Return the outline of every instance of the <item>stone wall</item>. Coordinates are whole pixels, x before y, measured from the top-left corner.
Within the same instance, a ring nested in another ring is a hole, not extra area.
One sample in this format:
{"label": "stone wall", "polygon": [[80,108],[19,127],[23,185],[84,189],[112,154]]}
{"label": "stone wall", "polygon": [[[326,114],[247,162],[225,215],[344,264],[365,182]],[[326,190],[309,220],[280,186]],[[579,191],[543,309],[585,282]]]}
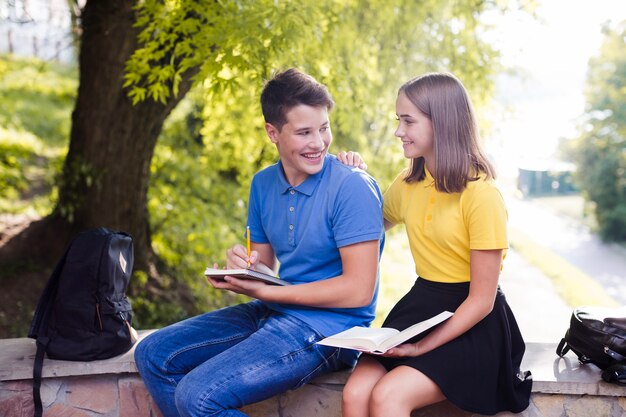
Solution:
{"label": "stone wall", "polygon": [[[46,360],[44,364],[44,379],[41,391],[45,417],[157,417],[161,416],[136,371],[131,352],[105,361],[83,362],[74,362]],[[528,343],[523,368],[532,370],[534,381],[530,407],[518,416],[525,417],[626,417],[626,388],[601,381],[599,370],[592,365],[580,365],[574,357],[557,358],[554,344]],[[298,389],[246,407],[242,411],[252,417],[341,417],[341,391],[350,372],[339,372],[321,377]],[[6,339],[0,341],[0,417],[24,417],[33,415],[31,374],[35,348],[33,339]],[[415,412],[412,417],[468,417],[477,415],[460,410],[448,402],[444,402]],[[514,416],[510,413],[499,413],[497,417]]]}
{"label": "stone wall", "polygon": [[[44,411],[44,417],[110,417],[127,416],[156,417],[161,415],[139,377],[135,374],[101,374],[70,377],[46,378],[42,383],[41,394]],[[19,380],[0,382],[0,417],[33,417],[32,380]]]}

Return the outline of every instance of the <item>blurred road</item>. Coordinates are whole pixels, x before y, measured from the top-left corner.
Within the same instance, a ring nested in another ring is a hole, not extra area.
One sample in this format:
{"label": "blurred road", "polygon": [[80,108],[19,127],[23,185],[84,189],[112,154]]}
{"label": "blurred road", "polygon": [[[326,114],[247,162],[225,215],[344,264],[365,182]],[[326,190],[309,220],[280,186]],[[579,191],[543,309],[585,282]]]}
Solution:
{"label": "blurred road", "polygon": [[[510,194],[504,193],[509,213],[509,227],[523,231],[526,237],[549,249],[566,261],[579,269],[599,283],[613,299],[622,305],[626,305],[626,249],[618,245],[604,243],[585,226],[568,217],[559,214],[552,208],[537,201],[520,199]],[[539,269],[531,265],[514,250],[510,250],[505,262],[500,284],[515,315],[526,341],[549,342],[557,343],[565,333],[574,306],[569,306],[558,294],[551,280]]]}
{"label": "blurred road", "polygon": [[568,217],[560,215],[546,206],[532,201],[510,197],[506,199],[509,212],[509,226],[522,231],[538,243],[549,248],[555,253],[594,279],[605,289],[608,294],[620,304],[626,305],[626,248],[615,244],[609,244],[602,242],[598,236],[590,232],[589,228]]}
{"label": "blurred road", "polygon": [[509,250],[500,279],[500,285],[515,316],[523,336],[526,342],[544,342],[559,343],[569,325],[569,321],[573,308],[566,303],[558,294],[551,280],[537,268],[529,264],[515,250]]}

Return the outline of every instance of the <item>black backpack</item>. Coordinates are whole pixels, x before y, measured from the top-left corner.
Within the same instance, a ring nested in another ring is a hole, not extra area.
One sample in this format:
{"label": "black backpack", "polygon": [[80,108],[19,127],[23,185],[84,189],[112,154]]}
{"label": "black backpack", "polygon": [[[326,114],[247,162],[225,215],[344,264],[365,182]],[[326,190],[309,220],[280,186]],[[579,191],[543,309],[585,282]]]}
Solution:
{"label": "black backpack", "polygon": [[591,363],[603,370],[602,377],[605,381],[626,385],[626,309],[613,309],[597,307],[578,307],[573,311],[570,321],[570,326],[566,332],[565,336],[560,342],[556,351],[557,355],[562,357],[570,350],[575,353],[581,363]]}
{"label": "black backpack", "polygon": [[136,333],[132,327],[132,307],[125,294],[132,272],[134,257],[131,235],[102,228],[98,228],[80,233],[72,241],[61,259],[56,266],[39,300],[28,335],[29,338],[36,339],[37,349],[33,372],[33,393],[35,404],[35,416],[42,416],[40,389],[44,352],[52,359],[79,361],[87,361],[110,358],[130,350],[136,340]]}

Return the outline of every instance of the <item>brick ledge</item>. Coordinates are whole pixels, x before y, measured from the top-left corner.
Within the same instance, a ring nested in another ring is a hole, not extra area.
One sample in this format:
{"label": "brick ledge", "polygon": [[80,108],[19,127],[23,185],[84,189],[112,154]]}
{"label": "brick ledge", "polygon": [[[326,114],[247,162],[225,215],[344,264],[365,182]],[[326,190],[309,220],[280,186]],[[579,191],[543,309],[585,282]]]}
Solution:
{"label": "brick ledge", "polygon": [[[556,354],[556,343],[527,343],[526,353],[524,357],[523,370],[530,369],[533,375],[533,393],[608,396],[624,396],[625,392],[624,388],[601,380],[599,369],[592,365],[582,365],[571,353],[560,359]],[[112,359],[84,362],[63,361],[44,359],[43,378],[107,374],[137,374],[133,356],[134,348],[128,352]],[[34,340],[25,338],[0,339],[0,381],[28,380],[32,378],[32,368],[36,349]],[[312,385],[329,387],[336,386],[339,391],[349,375],[349,370],[322,376],[311,382]],[[155,330],[139,331],[140,339]]]}

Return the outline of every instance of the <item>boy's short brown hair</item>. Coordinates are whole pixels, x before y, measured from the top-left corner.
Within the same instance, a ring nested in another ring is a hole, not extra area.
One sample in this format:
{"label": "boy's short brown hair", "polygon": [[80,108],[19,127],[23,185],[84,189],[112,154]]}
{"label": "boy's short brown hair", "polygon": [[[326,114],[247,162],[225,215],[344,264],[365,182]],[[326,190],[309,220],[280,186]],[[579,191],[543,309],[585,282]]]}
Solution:
{"label": "boy's short brown hair", "polygon": [[307,105],[313,107],[326,107],[329,111],[334,106],[334,102],[327,88],[312,77],[294,68],[292,68],[275,75],[271,80],[267,81],[264,87],[260,98],[263,115],[266,123],[270,123],[280,131],[283,125],[287,122],[286,115],[289,110],[298,105]]}

